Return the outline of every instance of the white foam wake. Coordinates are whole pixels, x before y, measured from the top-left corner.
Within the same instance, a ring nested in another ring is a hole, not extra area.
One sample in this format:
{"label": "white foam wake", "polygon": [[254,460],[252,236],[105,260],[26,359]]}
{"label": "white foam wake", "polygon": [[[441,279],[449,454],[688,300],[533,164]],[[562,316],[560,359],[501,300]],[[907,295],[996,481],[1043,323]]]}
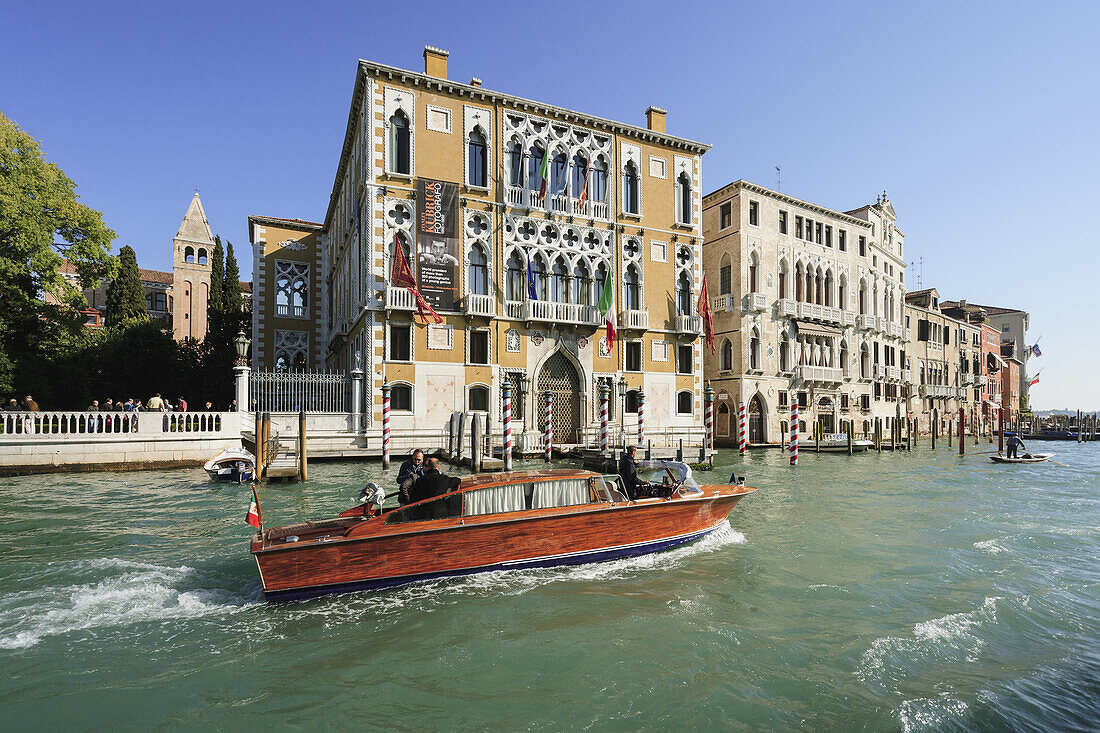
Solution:
{"label": "white foam wake", "polygon": [[1006,551],[1006,549],[1001,545],[997,539],[991,539],[973,543],[974,548],[993,554],[998,554]]}
{"label": "white foam wake", "polygon": [[[225,590],[196,589],[180,590],[195,578],[196,571],[188,566],[171,567],[106,558],[73,564],[78,575],[88,571],[95,577],[88,582],[62,586],[50,586],[9,594],[0,599],[0,649],[20,649],[33,646],[46,637],[63,635],[86,629],[124,626],[142,622],[186,619],[240,610],[248,601]],[[58,571],[55,565],[49,569],[51,573]]]}
{"label": "white foam wake", "polygon": [[959,718],[968,710],[968,706],[964,701],[951,697],[948,693],[944,692],[933,698],[922,698],[904,701],[896,711],[905,733],[921,730],[941,728],[946,720]]}

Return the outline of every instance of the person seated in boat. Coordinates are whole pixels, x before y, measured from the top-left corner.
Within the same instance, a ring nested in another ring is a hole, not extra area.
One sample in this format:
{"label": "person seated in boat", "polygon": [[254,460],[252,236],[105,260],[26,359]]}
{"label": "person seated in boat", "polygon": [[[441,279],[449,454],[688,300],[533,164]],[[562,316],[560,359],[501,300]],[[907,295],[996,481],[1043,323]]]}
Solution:
{"label": "person seated in boat", "polygon": [[424,453],[422,449],[416,449],[413,453],[411,458],[402,463],[397,480],[399,491],[399,503],[403,505],[410,502],[410,491],[415,481],[425,474]]}
{"label": "person seated in boat", "polygon": [[620,456],[618,468],[618,474],[629,499],[634,501],[638,496],[638,492],[639,484],[635,457],[636,453],[636,446],[628,446]]}
{"label": "person seated in boat", "polygon": [[1018,457],[1017,449],[1022,448],[1026,451],[1026,447],[1021,439],[1016,435],[1010,435],[1006,443],[1007,457],[1013,459],[1019,458]]}
{"label": "person seated in boat", "polygon": [[432,457],[425,460],[425,469],[422,475],[415,480],[410,489],[409,502],[414,502],[448,493],[458,488],[461,479],[441,473],[440,468],[441,464],[438,458]]}

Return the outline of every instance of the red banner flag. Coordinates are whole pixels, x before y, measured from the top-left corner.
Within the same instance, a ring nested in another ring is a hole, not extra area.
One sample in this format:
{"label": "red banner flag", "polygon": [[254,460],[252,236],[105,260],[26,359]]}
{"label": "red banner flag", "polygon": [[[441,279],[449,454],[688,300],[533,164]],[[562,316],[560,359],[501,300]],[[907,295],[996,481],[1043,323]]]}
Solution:
{"label": "red banner flag", "polygon": [[707,284],[705,277],[703,277],[699,298],[697,304],[697,309],[702,320],[704,333],[705,343],[711,348],[712,354],[715,353],[713,320],[709,300]]}
{"label": "red banner flag", "polygon": [[408,289],[415,296],[419,315],[426,324],[430,318],[436,324],[442,323],[443,319],[434,310],[421,294],[413,275],[399,238],[395,234],[394,261],[391,278],[395,285]]}

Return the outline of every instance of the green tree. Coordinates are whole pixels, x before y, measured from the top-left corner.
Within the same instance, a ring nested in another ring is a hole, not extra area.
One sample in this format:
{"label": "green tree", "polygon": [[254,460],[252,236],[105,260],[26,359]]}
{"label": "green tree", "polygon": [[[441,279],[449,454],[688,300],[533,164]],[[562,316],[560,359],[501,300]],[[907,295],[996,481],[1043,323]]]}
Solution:
{"label": "green tree", "polygon": [[117,274],[108,287],[106,295],[106,307],[105,326],[116,327],[129,322],[147,320],[148,316],[144,291],[142,285],[135,252],[128,244],[120,249],[119,258],[120,264]]}
{"label": "green tree", "polygon": [[58,271],[65,259],[74,266],[81,287],[90,287],[113,276],[116,264],[109,252],[115,233],[104,224],[100,213],[79,202],[75,183],[55,164],[44,160],[38,141],[0,112],[0,392],[29,391],[30,384],[41,376],[30,365],[31,359],[72,358],[73,353],[55,354],[52,349],[72,347],[72,341],[83,338],[82,328],[72,309],[87,306],[81,291],[67,283]]}
{"label": "green tree", "polygon": [[224,282],[222,297],[228,337],[231,342],[243,324],[244,306],[240,283],[240,273],[231,242],[227,242]]}
{"label": "green tree", "polygon": [[219,333],[224,329],[222,321],[223,317],[224,265],[224,256],[220,236],[215,236],[215,242],[212,254],[210,283],[207,308],[207,315],[208,333]]}

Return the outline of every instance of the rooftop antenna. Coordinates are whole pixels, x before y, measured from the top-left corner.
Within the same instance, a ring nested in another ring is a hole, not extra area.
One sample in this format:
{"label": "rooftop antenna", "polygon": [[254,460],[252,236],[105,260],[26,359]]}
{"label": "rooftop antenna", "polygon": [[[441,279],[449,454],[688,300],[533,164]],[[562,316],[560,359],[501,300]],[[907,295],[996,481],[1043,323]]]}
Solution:
{"label": "rooftop antenna", "polygon": [[777,173],[777,191],[781,191],[781,170],[779,166],[775,166]]}
{"label": "rooftop antenna", "polygon": [[922,289],[923,283],[923,258],[921,255],[916,262],[909,262],[910,266],[917,266],[917,286],[918,290]]}

